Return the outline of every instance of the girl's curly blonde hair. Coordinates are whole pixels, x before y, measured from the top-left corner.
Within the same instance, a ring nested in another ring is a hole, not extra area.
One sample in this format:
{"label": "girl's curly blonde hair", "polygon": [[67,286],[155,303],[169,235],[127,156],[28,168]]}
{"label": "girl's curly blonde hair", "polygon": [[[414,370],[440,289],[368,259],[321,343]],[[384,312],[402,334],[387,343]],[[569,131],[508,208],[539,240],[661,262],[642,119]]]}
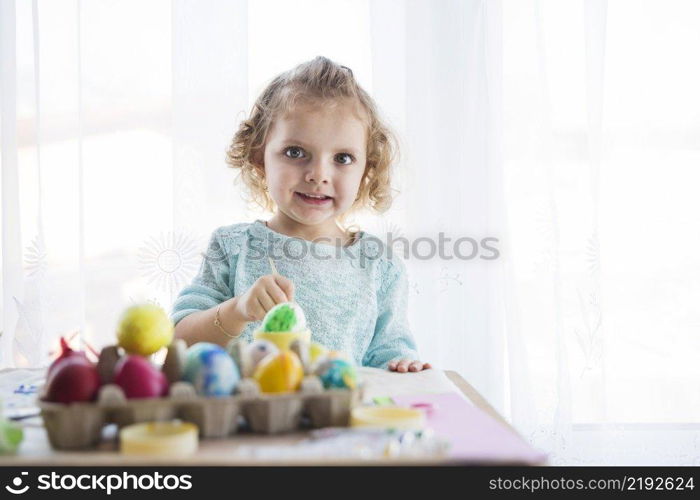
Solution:
{"label": "girl's curly blonde hair", "polygon": [[271,212],[275,210],[275,204],[267,191],[262,161],[267,135],[276,117],[286,114],[298,104],[322,102],[331,105],[342,100],[352,99],[361,106],[367,126],[367,139],[366,166],[355,201],[349,210],[339,218],[341,222],[351,213],[367,207],[381,214],[390,208],[392,201],[391,166],[399,157],[398,143],[394,134],[380,117],[377,107],[369,95],[356,81],[351,70],[332,61],[325,57],[319,56],[275,77],[254,103],[249,117],[241,122],[227,151],[226,163],[232,168],[241,170],[239,175],[246,187],[249,195],[248,200]]}

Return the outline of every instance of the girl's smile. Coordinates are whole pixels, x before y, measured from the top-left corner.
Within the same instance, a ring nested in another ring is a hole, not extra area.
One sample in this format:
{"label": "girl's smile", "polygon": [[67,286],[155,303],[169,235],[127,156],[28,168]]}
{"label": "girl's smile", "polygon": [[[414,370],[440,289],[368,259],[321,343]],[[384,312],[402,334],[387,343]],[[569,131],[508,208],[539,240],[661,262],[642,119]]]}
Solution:
{"label": "girl's smile", "polygon": [[328,204],[332,201],[332,197],[330,197],[323,195],[307,193],[303,193],[295,192],[296,197],[300,199],[305,203],[309,204],[313,206],[324,206]]}

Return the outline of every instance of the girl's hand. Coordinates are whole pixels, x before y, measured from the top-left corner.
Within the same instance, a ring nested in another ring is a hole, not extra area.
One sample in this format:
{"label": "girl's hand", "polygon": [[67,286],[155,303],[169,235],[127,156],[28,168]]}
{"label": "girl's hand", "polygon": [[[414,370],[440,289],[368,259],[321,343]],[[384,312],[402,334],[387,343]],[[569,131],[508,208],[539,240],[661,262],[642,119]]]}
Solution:
{"label": "girl's hand", "polygon": [[256,281],[250,289],[240,296],[236,304],[236,312],[242,320],[247,322],[258,321],[264,319],[265,314],[276,305],[280,303],[292,301],[294,296],[294,286],[292,281],[280,275],[270,275],[263,276]]}
{"label": "girl's hand", "polygon": [[432,368],[431,363],[424,363],[417,360],[403,359],[391,361],[388,365],[389,371],[394,371],[402,373],[409,372],[417,372],[428,369]]}

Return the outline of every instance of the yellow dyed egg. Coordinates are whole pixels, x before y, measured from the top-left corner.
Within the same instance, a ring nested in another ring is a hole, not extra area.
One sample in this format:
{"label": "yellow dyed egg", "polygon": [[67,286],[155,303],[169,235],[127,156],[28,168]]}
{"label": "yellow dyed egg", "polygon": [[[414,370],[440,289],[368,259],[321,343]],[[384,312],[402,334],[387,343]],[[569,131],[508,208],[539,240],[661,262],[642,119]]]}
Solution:
{"label": "yellow dyed egg", "polygon": [[143,356],[150,355],[170,344],[173,338],[174,326],[166,312],[159,306],[149,303],[133,305],[124,311],[120,319],[117,332],[118,344],[130,354],[137,354]]}
{"label": "yellow dyed egg", "polygon": [[272,393],[293,392],[298,390],[304,375],[303,366],[297,355],[290,351],[283,351],[276,354],[272,354],[266,357],[259,363],[254,372],[253,377],[259,384],[261,392],[266,393]]}

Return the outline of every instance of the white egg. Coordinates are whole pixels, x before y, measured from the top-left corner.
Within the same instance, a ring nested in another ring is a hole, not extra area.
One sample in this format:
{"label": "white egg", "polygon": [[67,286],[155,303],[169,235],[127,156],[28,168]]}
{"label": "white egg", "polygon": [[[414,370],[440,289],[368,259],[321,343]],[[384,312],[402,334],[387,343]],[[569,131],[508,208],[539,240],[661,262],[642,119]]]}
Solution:
{"label": "white egg", "polygon": [[279,351],[278,347],[272,342],[265,340],[256,340],[251,343],[245,348],[246,354],[245,371],[247,376],[251,376],[258,364],[267,356],[271,354],[277,354]]}

